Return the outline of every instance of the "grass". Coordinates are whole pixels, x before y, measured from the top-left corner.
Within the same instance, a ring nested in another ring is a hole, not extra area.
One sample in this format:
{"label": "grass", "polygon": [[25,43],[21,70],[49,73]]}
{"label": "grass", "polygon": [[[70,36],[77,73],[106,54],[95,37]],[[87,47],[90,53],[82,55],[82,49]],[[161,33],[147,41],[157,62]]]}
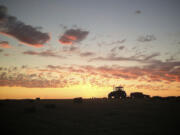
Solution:
{"label": "grass", "polygon": [[71,134],[86,135],[107,135],[120,134],[124,135],[149,134],[174,134],[179,131],[180,109],[180,102],[171,101],[151,100],[125,100],[121,101],[117,100],[107,101],[102,101],[101,99],[94,101],[86,99],[88,100],[84,100],[82,104],[74,104],[72,100],[43,100],[31,102],[24,100],[18,100],[0,101],[0,104],[4,104],[0,107],[1,111],[0,119],[2,124],[2,133],[8,134],[19,135],[23,134],[30,135],[34,134],[41,135],[67,135]]}

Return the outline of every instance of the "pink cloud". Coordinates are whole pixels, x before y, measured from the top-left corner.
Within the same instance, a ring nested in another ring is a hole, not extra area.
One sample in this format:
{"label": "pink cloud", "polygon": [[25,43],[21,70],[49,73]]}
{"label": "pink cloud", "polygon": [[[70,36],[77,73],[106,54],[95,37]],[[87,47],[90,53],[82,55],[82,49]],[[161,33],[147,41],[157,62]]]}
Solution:
{"label": "pink cloud", "polygon": [[6,41],[1,41],[0,43],[0,47],[3,48],[12,48],[12,46]]}
{"label": "pink cloud", "polygon": [[80,41],[84,40],[89,33],[88,31],[84,31],[80,29],[69,29],[67,30],[66,30],[64,34],[59,38],[59,41],[61,44],[70,45],[76,42],[80,42]]}

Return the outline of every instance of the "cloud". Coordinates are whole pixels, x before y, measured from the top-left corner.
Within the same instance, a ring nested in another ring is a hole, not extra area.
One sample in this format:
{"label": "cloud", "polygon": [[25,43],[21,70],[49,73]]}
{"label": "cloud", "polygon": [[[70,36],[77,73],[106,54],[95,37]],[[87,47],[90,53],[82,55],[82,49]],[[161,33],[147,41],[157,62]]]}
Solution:
{"label": "cloud", "polygon": [[69,56],[76,55],[82,57],[87,57],[94,56],[97,55],[93,52],[88,51],[86,52],[82,52],[80,49],[80,47],[74,46],[63,46],[62,50],[60,52],[64,54],[68,54]]}
{"label": "cloud", "polygon": [[5,53],[4,56],[9,56],[11,54]]}
{"label": "cloud", "polygon": [[5,6],[1,5],[0,6],[0,21],[6,17],[7,12],[7,8]]}
{"label": "cloud", "polygon": [[40,73],[39,75],[29,74],[31,75],[24,74],[18,73],[20,74],[16,74],[13,76],[8,77],[6,73],[4,72],[0,74],[0,80],[1,78],[0,85],[0,86],[9,87],[19,87],[36,88],[50,88],[65,87],[67,85],[66,80],[62,79],[63,80],[58,79],[54,79],[48,80],[44,78],[45,79],[43,79],[37,76],[40,76]]}
{"label": "cloud", "polygon": [[79,47],[75,46],[63,46],[62,50],[59,52],[64,53],[70,55],[74,54],[78,54],[79,56],[80,51]]}
{"label": "cloud", "polygon": [[[98,74],[107,75],[111,76],[111,78],[115,78],[119,79],[122,78],[128,80],[139,79],[139,81],[155,82],[159,81],[176,82],[180,82],[180,62],[168,62],[170,63],[164,62],[160,62],[162,63],[154,63],[150,65],[146,66],[142,68],[136,67],[131,67],[127,68],[121,67],[103,67],[95,69],[98,70]],[[152,68],[153,67],[155,68]]]}
{"label": "cloud", "polygon": [[47,65],[47,68],[54,69],[52,70],[57,69],[65,69],[61,66],[57,66],[51,65]]}
{"label": "cloud", "polygon": [[135,84],[136,88],[141,88],[153,90],[157,90],[161,88],[156,89],[150,85],[154,82],[161,82],[161,84],[171,83],[176,82],[180,82],[180,61],[174,62],[166,62],[158,61],[160,62],[155,62],[145,66],[141,67],[125,67],[116,65],[110,66],[104,65],[106,66],[98,66],[100,67],[94,66],[84,65],[80,66],[76,65],[65,66],[59,65],[48,65],[43,68],[33,68],[24,66],[19,68],[15,67],[6,68],[0,67],[0,86],[8,86],[10,87],[15,86],[33,88],[37,87],[44,88],[54,87],[54,88],[71,86],[79,84],[89,84],[102,87],[103,86],[109,86],[113,85],[115,80],[121,80],[122,79],[131,81],[136,80],[134,81],[143,82],[141,81],[147,82],[147,85],[140,85],[143,83]]}
{"label": "cloud", "polygon": [[[79,84],[79,81],[77,80],[72,80],[73,75],[69,74],[69,72],[64,70],[64,72],[58,71],[57,71],[53,68],[52,67],[54,66],[48,66],[52,68],[48,69],[48,68],[45,69],[41,69],[26,67],[22,69],[23,68],[13,67],[9,67],[9,68],[5,70],[5,68],[1,67],[0,68],[1,72],[0,73],[0,86],[17,87],[37,88],[59,88],[66,87]],[[59,74],[53,74],[54,72]],[[59,68],[58,70],[60,70]]]}
{"label": "cloud", "polygon": [[96,57],[89,60],[90,62],[93,61],[140,61],[138,59],[131,57],[123,57],[119,56],[119,57],[111,55],[112,56],[103,57],[99,56],[101,57]]}
{"label": "cloud", "polygon": [[112,52],[110,53],[115,53],[115,52],[117,48],[118,47],[113,47],[110,51]]}
{"label": "cloud", "polygon": [[67,30],[66,30],[64,34],[59,38],[59,42],[62,44],[69,44],[70,45],[76,42],[79,42],[85,39],[89,33],[88,31],[84,31],[80,29],[69,29]]}
{"label": "cloud", "polygon": [[6,41],[0,41],[0,47],[3,48],[12,48],[10,44],[9,46],[9,43]]}
{"label": "cloud", "polygon": [[124,40],[119,40],[111,42],[110,45],[121,44],[125,43],[126,41],[126,39],[122,39]]}
{"label": "cloud", "polygon": [[[149,65],[142,67],[130,67],[112,66],[103,66],[99,67],[87,66],[83,66],[79,67],[80,69],[81,70],[85,72],[83,73],[88,73],[92,75],[97,75],[102,77],[100,78],[114,79],[118,79],[133,80],[149,82],[180,82],[180,62],[159,62],[157,63],[153,63]],[[98,81],[97,79],[96,81]]]}
{"label": "cloud", "polygon": [[145,36],[140,36],[137,40],[137,41],[142,42],[150,42],[156,40],[156,37],[153,35],[147,35]]}
{"label": "cloud", "polygon": [[154,91],[159,90],[167,90],[167,88],[163,85],[159,85],[155,86],[157,85],[147,84],[138,84],[133,86],[137,89],[141,89],[152,90],[156,90]]}
{"label": "cloud", "polygon": [[144,60],[149,60],[155,57],[160,56],[160,53],[154,53],[148,56],[145,56]]}
{"label": "cloud", "polygon": [[[158,60],[151,59],[157,56],[160,56],[160,53],[154,53],[150,55],[147,56],[143,55],[142,55],[140,59],[139,56],[132,56],[128,57],[116,56],[115,52],[114,54],[113,52],[112,54],[105,57],[101,57],[100,55],[100,57],[96,57],[89,60],[89,62],[96,61],[134,61],[144,63],[149,63],[158,62]],[[111,50],[111,52],[113,51],[115,50]]]}
{"label": "cloud", "polygon": [[109,51],[114,55],[116,55],[116,51],[118,51],[119,54],[119,50],[123,50],[125,47],[126,46],[121,46],[117,47],[118,46],[114,47]]}
{"label": "cloud", "polygon": [[142,13],[141,10],[137,10],[136,9],[135,14],[141,14]]}
{"label": "cloud", "polygon": [[48,50],[40,52],[34,51],[26,51],[22,53],[28,55],[33,55],[47,57],[51,57],[62,58],[66,58],[64,57],[59,55],[55,52],[54,52],[51,50]]}
{"label": "cloud", "polygon": [[122,46],[118,47],[119,50],[123,50],[125,47],[126,46]]}
{"label": "cloud", "polygon": [[70,52],[74,52],[79,51],[79,48],[74,46],[70,46],[69,51]]}
{"label": "cloud", "polygon": [[8,15],[6,11],[7,9],[6,7],[2,6],[0,6],[0,34],[2,34],[6,36],[9,36],[15,38],[20,42],[24,44],[29,45],[35,47],[40,47],[45,46],[42,44],[44,44],[50,40],[50,35],[49,37],[48,33],[44,33],[39,30],[39,27],[34,27],[30,25],[28,25],[18,20],[16,17]]}
{"label": "cloud", "polygon": [[126,39],[122,39],[124,40],[120,40],[113,42],[111,43],[113,44],[121,44],[126,42]]}
{"label": "cloud", "polygon": [[82,57],[86,57],[93,56],[96,54],[92,52],[82,52],[84,53],[80,53],[81,58]]}
{"label": "cloud", "polygon": [[165,80],[171,82],[175,81],[180,82],[180,62],[178,61],[176,62],[160,62],[154,63],[150,65],[144,67],[144,69],[146,72],[147,70],[149,74],[150,72],[149,76],[151,79],[151,81],[161,80]]}

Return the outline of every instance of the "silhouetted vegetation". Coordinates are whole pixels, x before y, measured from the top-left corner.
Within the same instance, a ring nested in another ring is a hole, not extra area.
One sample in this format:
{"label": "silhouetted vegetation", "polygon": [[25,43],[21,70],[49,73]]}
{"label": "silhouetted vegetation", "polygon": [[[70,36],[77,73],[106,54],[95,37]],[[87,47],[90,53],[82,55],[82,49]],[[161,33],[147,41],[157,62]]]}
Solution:
{"label": "silhouetted vegetation", "polygon": [[153,96],[152,99],[157,100],[162,100],[163,98],[159,96]]}
{"label": "silhouetted vegetation", "polygon": [[76,97],[78,98],[74,98],[73,101],[75,103],[83,103],[83,101],[82,97]]}
{"label": "silhouetted vegetation", "polygon": [[35,100],[33,99],[26,99],[24,100],[31,103],[35,102]]}
{"label": "silhouetted vegetation", "polygon": [[40,101],[40,98],[38,97],[37,96],[36,101]]}
{"label": "silhouetted vegetation", "polygon": [[45,108],[51,109],[55,109],[56,107],[56,105],[54,104],[47,104],[46,103]]}
{"label": "silhouetted vegetation", "polygon": [[0,108],[4,106],[4,105],[1,101],[0,104]]}
{"label": "silhouetted vegetation", "polygon": [[34,106],[30,107],[26,107],[24,110],[25,113],[36,113],[37,112],[37,108]]}

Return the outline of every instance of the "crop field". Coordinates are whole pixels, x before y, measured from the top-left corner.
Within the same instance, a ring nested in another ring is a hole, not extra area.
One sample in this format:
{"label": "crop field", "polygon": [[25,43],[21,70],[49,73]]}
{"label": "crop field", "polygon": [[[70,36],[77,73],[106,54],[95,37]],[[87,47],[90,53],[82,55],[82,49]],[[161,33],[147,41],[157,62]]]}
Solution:
{"label": "crop field", "polygon": [[93,99],[84,99],[82,103],[73,103],[73,100],[42,100],[38,101],[34,100],[0,100],[0,111],[1,129],[1,133],[4,133],[6,135],[68,135],[72,134],[75,135],[114,135],[112,134],[121,135],[128,135],[151,134],[155,135],[166,134],[179,134],[180,132],[179,128],[180,124],[180,102],[178,101],[145,100],[132,100],[128,99],[124,100],[115,100]]}

